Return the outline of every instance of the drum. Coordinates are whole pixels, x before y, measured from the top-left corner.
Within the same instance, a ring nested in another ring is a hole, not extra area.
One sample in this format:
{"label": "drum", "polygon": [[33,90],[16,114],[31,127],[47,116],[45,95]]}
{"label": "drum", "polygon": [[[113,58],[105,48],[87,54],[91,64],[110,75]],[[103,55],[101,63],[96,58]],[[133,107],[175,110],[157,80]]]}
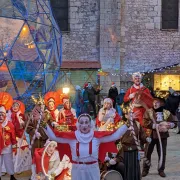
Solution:
{"label": "drum", "polygon": [[121,175],[118,171],[112,170],[108,171],[104,171],[101,173],[100,180],[123,180],[122,176]]}

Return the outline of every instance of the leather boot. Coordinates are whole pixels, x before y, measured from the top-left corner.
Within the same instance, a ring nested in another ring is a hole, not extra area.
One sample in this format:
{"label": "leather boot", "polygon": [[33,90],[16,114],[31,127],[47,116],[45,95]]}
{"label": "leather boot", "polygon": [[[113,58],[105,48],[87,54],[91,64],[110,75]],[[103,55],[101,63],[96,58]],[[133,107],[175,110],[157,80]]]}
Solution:
{"label": "leather boot", "polygon": [[165,175],[164,171],[160,171],[159,174],[161,177],[166,177],[166,173]]}
{"label": "leather boot", "polygon": [[149,172],[144,170],[143,169],[142,176],[143,177],[147,176]]}
{"label": "leather boot", "polygon": [[15,175],[11,175],[10,178],[10,180],[18,180],[13,176]]}

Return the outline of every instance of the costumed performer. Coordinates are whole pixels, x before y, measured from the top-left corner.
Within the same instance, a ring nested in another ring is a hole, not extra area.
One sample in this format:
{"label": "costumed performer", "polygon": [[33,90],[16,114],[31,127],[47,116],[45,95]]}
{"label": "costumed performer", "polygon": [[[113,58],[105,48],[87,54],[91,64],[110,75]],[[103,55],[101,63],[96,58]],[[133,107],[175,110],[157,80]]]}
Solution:
{"label": "costumed performer", "polygon": [[122,123],[126,122],[130,117],[132,115],[133,120],[131,125],[126,132],[122,137],[120,141],[121,141],[121,147],[116,157],[112,159],[109,160],[109,165],[110,165],[109,169],[113,169],[119,172],[120,172],[123,177],[124,180],[139,180],[141,179],[140,162],[140,153],[141,149],[140,144],[152,141],[151,140],[151,139],[147,137],[145,132],[138,121],[136,121],[136,117],[137,113],[130,114],[128,106],[127,107],[123,109],[123,119]]}
{"label": "costumed performer", "polygon": [[71,103],[69,97],[65,97],[62,99],[63,103],[63,109],[62,107],[59,111],[59,124],[62,125],[75,126],[77,121],[76,113],[75,108],[74,110],[71,106]]}
{"label": "costumed performer", "polygon": [[58,180],[66,180],[66,177],[69,176],[72,166],[71,162],[70,164],[70,159],[65,155],[63,156],[62,161],[60,160],[59,153],[56,149],[57,147],[57,142],[47,140],[47,141],[44,148],[36,148],[33,159],[33,166],[32,171],[33,175],[31,178],[31,180],[35,180],[39,178],[41,179],[52,178]]}
{"label": "costumed performer", "polygon": [[[137,72],[135,74],[134,72],[132,76],[134,84],[128,89],[124,97],[124,101],[125,103],[130,102],[132,103],[136,98],[135,97],[137,93],[142,92],[140,93],[144,93],[150,98],[152,98],[151,94],[148,88],[147,88],[141,83],[142,79],[142,77],[141,73]],[[145,111],[146,111],[144,107],[140,106],[142,105],[138,103],[135,103],[134,106],[133,110],[134,112],[138,112],[138,114],[137,118],[141,125],[142,127],[143,125],[143,116]],[[148,98],[142,100],[146,103],[146,101],[144,101]]]}
{"label": "costumed performer", "polygon": [[11,121],[15,128],[15,131],[17,143],[18,148],[19,148],[16,155],[14,153],[13,155],[15,172],[19,172],[18,173],[32,169],[31,168],[31,164],[32,162],[30,149],[29,149],[25,134],[24,129],[25,131],[25,118],[24,114],[25,110],[25,106],[21,101],[15,100],[14,99],[11,109],[8,111],[7,116],[8,120]]}
{"label": "costumed performer", "polygon": [[[144,177],[148,175],[151,164],[151,156],[153,152],[154,148],[155,144],[156,146],[159,159],[159,164],[162,155],[162,163],[158,169],[159,175],[162,177],[166,177],[166,174],[164,173],[166,157],[167,141],[167,139],[169,136],[168,130],[175,127],[176,125],[172,122],[173,118],[169,110],[164,109],[164,104],[162,100],[158,98],[155,98],[153,102],[153,108],[149,109],[145,112],[143,122],[144,120],[144,127],[149,129],[152,131],[151,136],[152,140],[147,149],[146,150],[147,157],[147,161],[144,161],[143,165],[143,169],[142,176]],[[160,137],[157,136],[161,135],[160,136]],[[159,131],[160,133],[157,132]]]}
{"label": "costumed performer", "polygon": [[[128,127],[128,122],[127,125],[122,125],[117,131],[113,132],[102,132],[98,131],[94,132],[94,127],[93,122],[89,114],[83,114],[79,116],[77,124],[77,130],[74,132],[53,132],[51,128],[47,125],[45,126],[45,130],[50,139],[55,141],[61,144],[59,148],[60,155],[62,153],[61,150],[65,150],[65,151],[68,156],[68,157],[72,156],[72,169],[71,174],[72,180],[95,180],[100,179],[100,172],[99,168],[98,159],[102,160],[103,162],[107,151],[108,152],[117,152],[117,149],[115,145],[114,141],[120,138],[127,131]],[[63,144],[66,145],[70,145],[67,148],[70,146],[70,151],[66,150],[63,148]],[[69,151],[70,155],[67,154]],[[98,157],[99,154],[99,158]]]}
{"label": "costumed performer", "polygon": [[[30,112],[28,116],[29,118],[28,126],[26,132],[29,134],[31,143],[30,145],[31,147],[31,154],[33,158],[35,148],[40,148],[44,147],[45,144],[48,137],[44,131],[44,129],[38,124],[41,119],[40,118],[40,114],[42,107],[43,103],[44,105],[44,101],[41,96],[37,99],[33,99],[35,102],[36,103],[34,108],[33,108],[32,112]],[[54,121],[54,119],[50,119],[53,117],[49,115],[51,114],[44,112],[42,118],[47,120],[47,118],[49,122]]]}
{"label": "costumed performer", "polygon": [[111,128],[109,126],[115,127],[117,123],[121,120],[121,118],[117,112],[116,113],[116,109],[113,108],[113,103],[111,99],[109,98],[105,98],[104,100],[104,104],[102,108],[99,111],[98,115],[96,119],[96,125],[99,129],[97,130],[102,131],[107,131],[108,129],[109,127],[111,131]]}
{"label": "costumed performer", "polygon": [[52,118],[53,122],[51,122],[53,126],[57,126],[59,123],[59,110],[57,108],[60,103],[60,101],[59,94],[56,92],[52,92],[54,91],[50,92],[49,92],[45,94],[44,99],[45,104],[46,108],[46,110],[45,110]]}
{"label": "costumed performer", "polygon": [[13,101],[13,100],[10,94],[4,92],[0,92],[0,180],[1,180],[2,164],[4,163],[7,172],[10,176],[10,180],[16,180],[15,176],[14,178],[14,172],[13,155],[13,151],[16,152],[17,150],[17,143],[16,138],[14,125],[9,121],[8,120],[6,116],[6,110],[9,110],[12,105]]}

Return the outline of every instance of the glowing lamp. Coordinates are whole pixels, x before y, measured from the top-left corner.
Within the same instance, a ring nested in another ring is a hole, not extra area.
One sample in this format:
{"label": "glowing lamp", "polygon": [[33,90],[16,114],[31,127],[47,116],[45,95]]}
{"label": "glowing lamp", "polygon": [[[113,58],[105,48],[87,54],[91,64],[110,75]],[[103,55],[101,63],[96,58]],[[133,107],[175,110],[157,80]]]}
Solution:
{"label": "glowing lamp", "polygon": [[68,94],[70,92],[70,88],[68,87],[64,87],[63,89],[63,93],[66,94]]}

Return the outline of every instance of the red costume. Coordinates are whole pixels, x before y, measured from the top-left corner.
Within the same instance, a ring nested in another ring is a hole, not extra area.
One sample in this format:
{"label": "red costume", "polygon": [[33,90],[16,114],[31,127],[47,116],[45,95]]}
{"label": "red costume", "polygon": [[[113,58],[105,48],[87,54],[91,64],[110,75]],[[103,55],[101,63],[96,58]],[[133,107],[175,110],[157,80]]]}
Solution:
{"label": "red costume", "polygon": [[56,123],[58,123],[59,117],[59,112],[57,108],[60,103],[59,96],[60,95],[56,92],[49,92],[47,93],[46,93],[44,98],[45,104],[47,108],[46,112],[47,111],[50,115],[51,113],[51,116]]}
{"label": "red costume", "polygon": [[[36,148],[35,151],[33,159],[32,164],[35,164],[36,166],[36,172],[37,174],[41,172],[43,172],[41,163],[43,152],[45,148],[45,147],[43,148]],[[44,168],[46,172],[47,173],[48,173],[49,165],[49,163],[51,156],[50,156],[46,153],[45,152],[44,159]],[[55,177],[55,180],[63,180],[65,175],[66,175],[68,171],[68,167],[67,169],[64,169],[59,175]]]}
{"label": "red costume", "polygon": [[25,118],[24,114],[25,110],[25,107],[23,103],[17,100],[15,100],[14,99],[13,104],[17,103],[19,106],[19,110],[16,112],[13,111],[13,108],[10,108],[12,109],[8,111],[7,117],[9,121],[11,121],[15,128],[16,137],[21,138],[22,138],[22,136],[24,132],[25,122]]}
{"label": "red costume", "polygon": [[71,106],[69,98],[64,98],[63,101],[64,106],[61,110],[60,108],[59,115],[59,123],[57,124],[64,125],[75,126],[77,121],[76,113],[75,109],[71,108]]}
{"label": "red costume", "polygon": [[[6,122],[4,127],[0,127],[2,128],[2,134],[1,136],[3,141],[1,141],[5,143],[4,144],[3,148],[8,147],[6,146],[12,145],[13,147],[17,144],[15,132],[14,126],[11,122],[7,121],[9,122]],[[0,149],[0,153],[2,150],[3,149]]]}
{"label": "red costume", "polygon": [[[134,98],[130,98],[131,96],[131,94],[136,93],[138,93],[140,90],[144,92],[142,93],[146,93],[148,96],[152,97],[151,96],[149,89],[144,86],[141,84],[138,86],[136,86],[135,84],[129,88],[126,93],[124,97],[124,101],[125,103],[128,102],[133,102],[135,98],[133,97]],[[137,118],[141,125],[142,127],[143,125],[143,116],[146,110],[145,109],[145,108],[138,104],[135,104],[133,111],[136,112],[138,112]]]}
{"label": "red costume", "polygon": [[115,129],[115,126],[120,122],[121,118],[117,112],[116,113],[116,109],[113,108],[113,103],[111,99],[110,98],[106,98],[105,100],[104,98],[104,103],[103,108],[100,109],[98,115],[96,119],[96,126],[99,127],[100,132],[101,131],[105,131]]}
{"label": "red costume", "polygon": [[[99,151],[100,152],[102,153],[99,153],[99,159],[101,162],[105,162],[104,161],[106,155],[106,151],[107,152],[117,153],[118,151],[116,146],[114,142],[107,142],[109,143],[104,143],[100,144]],[[70,146],[68,144],[64,144],[58,143],[58,148],[60,155],[60,157],[62,157],[66,154],[71,160],[72,161]],[[64,132],[54,131],[55,135],[58,137],[70,139],[76,139],[75,132]],[[97,138],[98,138],[104,137],[110,135],[114,133],[114,131],[95,131],[94,133],[94,137]],[[90,148],[92,148],[91,146]]]}

